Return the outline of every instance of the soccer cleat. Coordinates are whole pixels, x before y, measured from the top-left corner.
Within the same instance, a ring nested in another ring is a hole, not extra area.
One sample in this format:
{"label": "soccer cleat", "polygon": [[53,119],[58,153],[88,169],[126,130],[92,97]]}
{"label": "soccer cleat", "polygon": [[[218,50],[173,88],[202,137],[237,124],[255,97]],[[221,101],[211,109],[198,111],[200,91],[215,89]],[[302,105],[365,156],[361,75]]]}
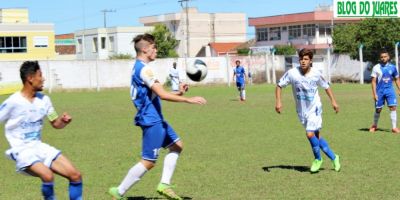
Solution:
{"label": "soccer cleat", "polygon": [[118,188],[116,187],[112,187],[110,188],[109,189],[108,194],[110,194],[113,198],[113,200],[124,200],[125,198],[119,194]]}
{"label": "soccer cleat", "polygon": [[161,183],[160,182],[157,188],[157,192],[161,195],[165,196],[167,199],[172,200],[184,200],[180,197],[172,190],[173,186],[167,184]]}
{"label": "soccer cleat", "polygon": [[310,170],[311,173],[315,173],[315,172],[319,171],[320,168],[323,162],[322,157],[321,160],[315,159],[312,164]]}
{"label": "soccer cleat", "polygon": [[375,132],[377,129],[377,125],[372,125],[369,130],[369,132]]}
{"label": "soccer cleat", "polygon": [[400,133],[400,129],[396,127],[397,128],[394,128],[392,129],[392,133],[396,134]]}
{"label": "soccer cleat", "polygon": [[335,171],[339,172],[341,168],[340,159],[339,155],[336,155],[335,153],[335,159],[332,161],[333,165]]}

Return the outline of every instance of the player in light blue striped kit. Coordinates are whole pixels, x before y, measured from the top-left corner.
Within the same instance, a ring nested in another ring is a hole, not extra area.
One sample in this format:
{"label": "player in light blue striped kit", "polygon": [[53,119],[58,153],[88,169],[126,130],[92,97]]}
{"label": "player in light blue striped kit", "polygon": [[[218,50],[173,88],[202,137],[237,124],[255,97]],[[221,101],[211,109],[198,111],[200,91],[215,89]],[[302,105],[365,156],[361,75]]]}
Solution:
{"label": "player in light blue striped kit", "polygon": [[276,103],[275,108],[277,113],[281,113],[282,110],[281,95],[282,88],[290,84],[292,85],[293,95],[296,102],[296,109],[299,119],[306,131],[306,135],[311,145],[315,159],[310,168],[311,173],[318,172],[323,162],[320,150],[322,150],[332,161],[335,171],[340,171],[341,167],[338,154],[337,156],[329,146],[326,140],[321,135],[320,130],[322,127],[322,105],[318,91],[318,86],[323,87],[331,101],[332,106],[336,113],[339,111],[339,107],[335,99],[332,91],[328,83],[323,79],[321,71],[312,67],[312,62],[313,54],[311,50],[307,49],[304,49],[299,52],[300,66],[295,68],[293,68],[286,72],[280,80],[276,88]]}
{"label": "player in light blue striped kit", "polygon": [[369,130],[370,132],[374,132],[377,130],[377,126],[381,111],[386,101],[388,107],[390,111],[390,116],[392,123],[392,132],[396,134],[400,132],[399,128],[397,128],[397,114],[396,110],[397,104],[397,99],[396,94],[393,87],[393,82],[394,80],[400,95],[400,85],[399,74],[397,69],[395,65],[389,63],[390,58],[389,53],[385,50],[380,51],[380,63],[374,66],[372,70],[371,76],[372,80],[371,81],[373,98],[375,102],[375,108],[374,119],[373,124]]}

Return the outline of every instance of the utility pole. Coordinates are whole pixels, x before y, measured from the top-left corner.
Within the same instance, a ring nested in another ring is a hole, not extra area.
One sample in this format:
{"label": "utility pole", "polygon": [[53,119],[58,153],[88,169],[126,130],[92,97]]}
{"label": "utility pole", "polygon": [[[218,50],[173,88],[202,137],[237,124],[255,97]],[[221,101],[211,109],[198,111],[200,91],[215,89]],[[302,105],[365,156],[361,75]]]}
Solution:
{"label": "utility pole", "polygon": [[[190,56],[190,50],[189,33],[189,21],[188,6],[188,2],[191,0],[179,0],[178,2],[182,3],[181,4],[181,6],[184,10],[185,8],[185,12],[186,18],[185,16],[186,28],[186,56]],[[185,7],[183,7],[183,2],[185,2]]]}
{"label": "utility pole", "polygon": [[104,20],[104,28],[106,28],[107,27],[106,22],[106,13],[109,12],[116,12],[116,10],[105,9],[100,11],[103,12]]}

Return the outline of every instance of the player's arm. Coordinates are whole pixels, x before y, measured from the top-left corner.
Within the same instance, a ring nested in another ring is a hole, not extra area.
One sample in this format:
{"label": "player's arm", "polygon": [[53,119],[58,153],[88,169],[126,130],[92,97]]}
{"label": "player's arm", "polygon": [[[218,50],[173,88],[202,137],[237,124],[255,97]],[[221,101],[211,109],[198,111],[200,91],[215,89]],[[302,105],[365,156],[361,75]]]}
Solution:
{"label": "player's arm", "polygon": [[202,97],[186,97],[174,94],[166,91],[161,84],[157,81],[151,86],[151,90],[155,93],[163,100],[174,102],[183,102],[193,104],[205,104],[206,102],[206,100]]}
{"label": "player's arm", "polygon": [[56,113],[55,112],[49,115],[48,116],[48,117],[53,128],[57,129],[61,129],[68,125],[72,120],[72,118],[69,114],[65,112],[60,116],[56,115],[58,114]]}
{"label": "player's arm", "polygon": [[181,96],[185,94],[188,90],[189,88],[188,84],[186,84],[179,82],[179,91],[174,91],[170,92],[170,93]]}
{"label": "player's arm", "polygon": [[282,109],[281,96],[282,88],[278,85],[276,86],[275,95],[275,103],[276,101],[275,107],[275,111],[280,114]]}
{"label": "player's arm", "polygon": [[13,106],[8,102],[7,101],[3,102],[0,106],[0,123],[3,122],[4,122],[8,120],[13,109]]}
{"label": "player's arm", "polygon": [[399,96],[400,94],[400,81],[399,77],[395,77],[394,80],[395,78],[395,82],[397,89]]}
{"label": "player's arm", "polygon": [[378,99],[376,92],[376,77],[371,77],[371,81],[372,91],[373,98],[376,102]]}
{"label": "player's arm", "polygon": [[332,106],[336,113],[340,112],[339,111],[339,105],[337,103],[332,91],[330,87],[329,86],[326,90],[325,88],[326,93],[328,96],[331,102]]}

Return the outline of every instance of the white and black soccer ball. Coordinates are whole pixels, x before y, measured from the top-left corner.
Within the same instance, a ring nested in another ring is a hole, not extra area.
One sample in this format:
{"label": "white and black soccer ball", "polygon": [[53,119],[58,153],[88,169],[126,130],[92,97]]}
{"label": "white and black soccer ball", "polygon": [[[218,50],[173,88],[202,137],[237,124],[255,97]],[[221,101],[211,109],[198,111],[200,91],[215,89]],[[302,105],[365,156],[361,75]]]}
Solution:
{"label": "white and black soccer ball", "polygon": [[187,76],[193,81],[194,81],[198,82],[203,80],[206,76],[208,71],[207,66],[202,60],[198,59],[196,59],[192,65],[187,66],[186,71]]}

